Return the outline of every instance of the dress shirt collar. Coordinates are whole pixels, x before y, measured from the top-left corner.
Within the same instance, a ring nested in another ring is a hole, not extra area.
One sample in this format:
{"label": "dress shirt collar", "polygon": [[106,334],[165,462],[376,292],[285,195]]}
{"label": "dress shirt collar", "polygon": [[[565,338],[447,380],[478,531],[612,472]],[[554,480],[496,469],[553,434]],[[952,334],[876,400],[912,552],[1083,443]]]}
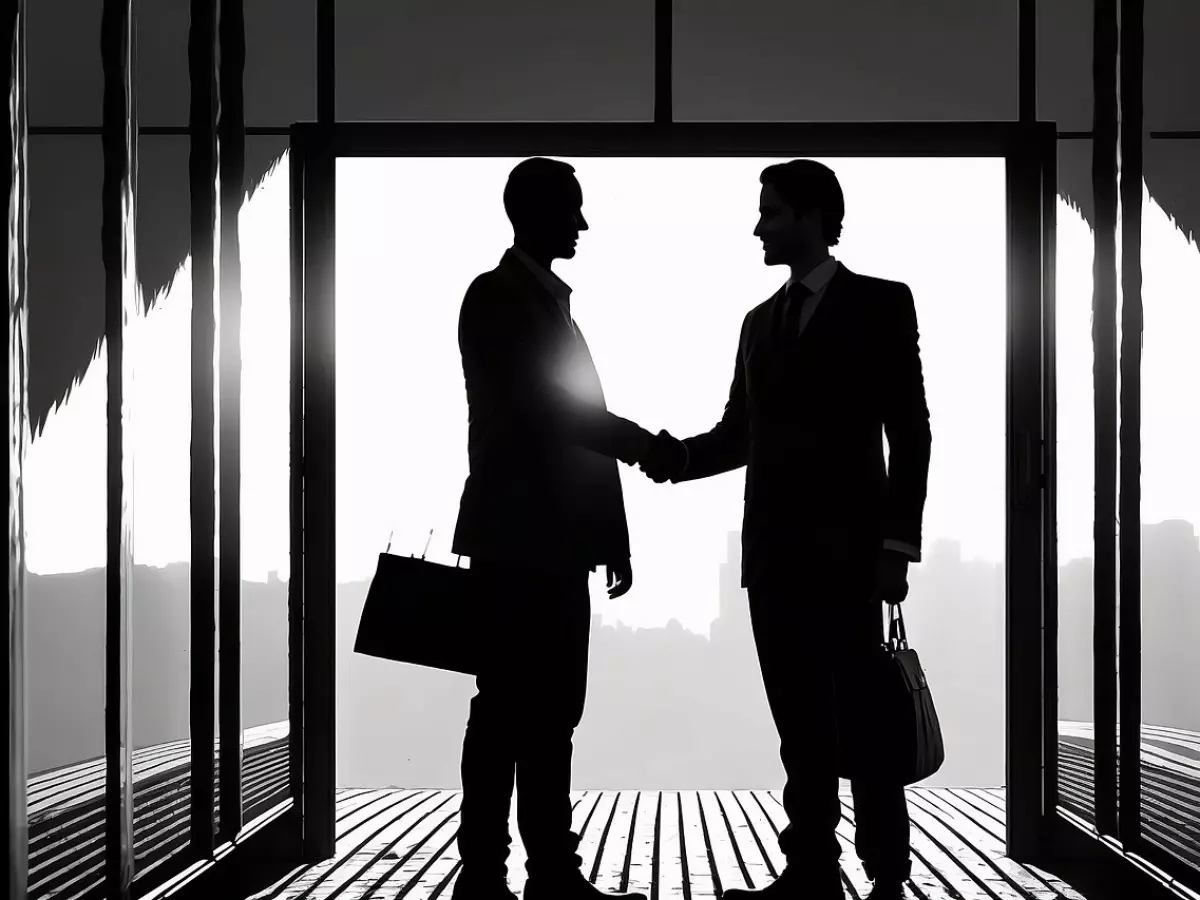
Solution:
{"label": "dress shirt collar", "polygon": [[[800,278],[800,282],[814,294],[818,293],[825,288],[837,270],[838,262],[834,257],[830,256],[814,267],[805,275]],[[784,286],[785,292],[793,284],[796,279],[790,276]]]}
{"label": "dress shirt collar", "polygon": [[521,248],[515,244],[510,248],[513,255],[523,263],[558,303],[565,308],[569,307],[569,301],[572,290],[564,281],[552,272],[543,267]]}

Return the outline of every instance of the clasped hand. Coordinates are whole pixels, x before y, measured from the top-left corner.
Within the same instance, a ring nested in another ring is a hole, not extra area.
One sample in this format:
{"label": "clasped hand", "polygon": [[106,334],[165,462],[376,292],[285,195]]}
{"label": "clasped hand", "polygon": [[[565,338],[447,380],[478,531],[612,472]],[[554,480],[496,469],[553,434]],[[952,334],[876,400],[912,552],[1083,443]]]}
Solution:
{"label": "clasped hand", "polygon": [[662,430],[650,440],[639,462],[639,468],[656,483],[663,483],[680,474],[686,464],[687,452],[683,442],[669,434],[666,430]]}

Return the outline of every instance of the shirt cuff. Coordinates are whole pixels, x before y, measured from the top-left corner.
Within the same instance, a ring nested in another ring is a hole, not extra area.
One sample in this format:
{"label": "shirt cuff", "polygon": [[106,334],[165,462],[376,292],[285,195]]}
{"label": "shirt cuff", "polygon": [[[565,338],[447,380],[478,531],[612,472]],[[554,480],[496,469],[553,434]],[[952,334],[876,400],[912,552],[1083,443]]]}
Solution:
{"label": "shirt cuff", "polygon": [[920,552],[918,548],[906,542],[886,538],[883,542],[883,549],[892,550],[908,555],[914,562],[920,562]]}

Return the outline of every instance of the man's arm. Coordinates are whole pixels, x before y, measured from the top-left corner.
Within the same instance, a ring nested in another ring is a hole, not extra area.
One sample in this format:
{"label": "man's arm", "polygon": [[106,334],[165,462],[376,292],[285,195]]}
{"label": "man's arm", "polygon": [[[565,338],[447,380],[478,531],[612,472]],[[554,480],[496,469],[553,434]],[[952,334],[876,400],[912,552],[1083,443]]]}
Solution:
{"label": "man's arm", "polygon": [[472,369],[477,378],[486,381],[488,391],[499,404],[515,411],[531,439],[553,439],[575,444],[632,465],[642,459],[651,440],[651,434],[634,423],[578,398],[553,381],[548,370],[551,361],[538,358],[540,350],[533,338],[532,323],[507,305],[496,301],[494,294],[473,284],[464,299],[459,322],[459,342],[465,366]]}
{"label": "man's arm", "polygon": [[931,448],[931,432],[919,351],[919,337],[914,300],[910,289],[903,285],[901,295],[888,305],[895,312],[889,326],[883,329],[882,409],[883,424],[889,445],[888,482],[884,519],[884,548],[902,553],[916,561],[920,560],[921,532]]}
{"label": "man's arm", "polygon": [[749,327],[750,313],[743,320],[729,396],[721,420],[708,432],[686,439],[682,442],[686,450],[686,459],[681,472],[670,479],[674,483],[709,477],[739,468],[747,463],[749,443],[749,425],[746,398],[746,379],[744,361],[744,353]]}

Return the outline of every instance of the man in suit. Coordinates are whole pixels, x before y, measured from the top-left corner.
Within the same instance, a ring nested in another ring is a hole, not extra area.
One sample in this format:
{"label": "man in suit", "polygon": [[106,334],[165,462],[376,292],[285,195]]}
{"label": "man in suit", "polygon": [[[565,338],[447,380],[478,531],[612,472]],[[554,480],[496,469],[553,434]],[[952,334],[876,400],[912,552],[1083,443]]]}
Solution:
{"label": "man in suit", "polygon": [[550,270],[553,260],[574,258],[579,233],[588,227],[582,213],[582,191],[569,163],[532,157],[512,169],[503,196],[515,240],[495,268],[478,276],[468,288],[460,311],[459,338],[469,411],[469,464],[452,549],[468,558],[495,601],[487,624],[492,649],[471,704],[461,758],[462,802],[458,842],[463,864],[454,892],[455,900],[513,900],[505,878],[510,841],[508,822],[515,778],[518,826],[528,856],[525,900],[646,900],[643,894],[610,895],[600,892],[581,873],[570,798],[572,736],[584,708],[590,624],[589,572],[605,565],[610,598],[623,595],[632,584],[629,539],[617,462],[641,462],[653,438],[648,431],[607,411],[601,385],[584,337],[570,314],[570,288]]}
{"label": "man in suit", "polygon": [[[854,274],[829,254],[841,235],[844,201],[835,173],[813,160],[795,160],[766,168],[761,175],[760,216],[754,234],[762,240],[766,265],[788,265],[792,274],[777,292],[744,316],[731,389],[721,420],[711,431],[680,441],[661,431],[641,467],[656,482],[701,479],[746,465],[742,586],[748,588],[751,621],[768,701],[779,733],[786,783],[782,801],[790,823],[779,838],[788,865],[777,880],[760,891],[727,890],[725,900],[843,897],[838,871],[838,753],[885,736],[871,734],[869,670],[883,640],[882,602],[899,603],[907,594],[907,564],[919,559],[931,440],[913,297],[907,285]],[[874,884],[871,900],[899,898],[909,871],[909,824],[903,786],[865,774],[852,779],[856,826],[856,850]],[[890,448],[886,469],[882,441],[884,431]]]}

